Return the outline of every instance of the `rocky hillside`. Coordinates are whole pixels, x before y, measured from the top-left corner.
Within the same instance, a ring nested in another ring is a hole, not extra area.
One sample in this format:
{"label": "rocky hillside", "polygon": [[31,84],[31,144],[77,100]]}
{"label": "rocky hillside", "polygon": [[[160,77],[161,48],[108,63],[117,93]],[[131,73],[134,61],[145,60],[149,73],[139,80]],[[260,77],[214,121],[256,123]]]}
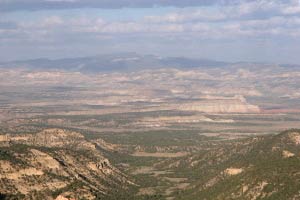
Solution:
{"label": "rocky hillside", "polygon": [[231,146],[217,148],[216,150],[207,152],[201,155],[193,156],[190,159],[178,162],[177,167],[178,173],[184,174],[192,177],[195,181],[193,185],[183,192],[178,195],[178,199],[183,199],[187,200],[192,199],[250,199],[299,199],[300,195],[299,191],[300,185],[300,130],[289,130],[274,136],[257,137],[250,139],[240,141]]}
{"label": "rocky hillside", "polygon": [[[274,135],[243,137],[230,140],[219,140],[213,137],[207,138],[199,147],[194,146],[189,153],[176,154],[177,150],[189,149],[178,145],[176,150],[169,147],[159,147],[158,143],[154,146],[148,147],[138,146],[139,154],[129,154],[131,148],[129,144],[122,146],[114,143],[109,143],[100,138],[89,141],[80,133],[61,129],[47,129],[35,134],[11,135],[1,135],[0,140],[0,197],[6,199],[54,199],[58,200],[75,199],[103,199],[108,200],[115,199],[122,200],[129,199],[140,200],[149,199],[220,200],[238,199],[249,200],[255,199],[278,200],[286,199],[291,200],[300,199],[300,130],[290,130]],[[114,167],[106,157],[112,160],[114,164],[129,175],[124,174]],[[177,142],[182,145],[186,141],[182,138]],[[131,139],[132,146],[140,141]],[[153,132],[151,138],[157,137]],[[122,141],[126,140],[123,134]],[[156,144],[152,140],[151,144]],[[128,147],[128,152],[124,150]],[[147,149],[152,151],[147,153]],[[135,184],[129,180],[134,180]]]}
{"label": "rocky hillside", "polygon": [[70,199],[87,199],[104,198],[112,189],[120,189],[125,188],[131,184],[125,176],[110,164],[109,160],[104,157],[97,149],[95,145],[85,140],[83,136],[79,133],[58,129],[48,129],[36,134],[30,134],[14,136],[8,135],[2,135],[0,139],[0,193],[4,199]]}

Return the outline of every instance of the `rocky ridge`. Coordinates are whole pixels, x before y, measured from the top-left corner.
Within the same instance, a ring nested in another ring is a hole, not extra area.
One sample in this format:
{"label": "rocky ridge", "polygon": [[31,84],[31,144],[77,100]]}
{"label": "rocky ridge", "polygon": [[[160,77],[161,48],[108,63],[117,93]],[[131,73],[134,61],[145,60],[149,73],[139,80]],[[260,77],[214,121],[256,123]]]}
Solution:
{"label": "rocky ridge", "polygon": [[104,157],[97,149],[95,144],[85,140],[84,136],[79,133],[61,129],[47,129],[35,134],[26,134],[17,136],[13,135],[1,135],[0,142],[2,146],[0,149],[0,194],[4,195],[9,194],[16,198],[33,199],[49,199],[76,198],[95,199],[96,197],[103,196],[109,192],[111,188],[117,187],[121,185],[125,187],[130,184],[126,176],[110,164],[109,160]]}

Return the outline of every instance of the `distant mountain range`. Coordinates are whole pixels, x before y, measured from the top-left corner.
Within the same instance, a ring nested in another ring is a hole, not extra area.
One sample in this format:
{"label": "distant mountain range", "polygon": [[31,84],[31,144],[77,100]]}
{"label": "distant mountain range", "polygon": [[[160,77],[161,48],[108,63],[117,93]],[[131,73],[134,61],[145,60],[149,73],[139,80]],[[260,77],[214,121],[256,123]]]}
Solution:
{"label": "distant mountain range", "polygon": [[[202,68],[219,68],[231,66],[243,66],[244,68],[249,67],[265,65],[269,66],[271,65],[266,63],[246,62],[227,62],[198,58],[176,57],[161,57],[153,55],[142,55],[135,53],[120,53],[118,54],[108,54],[95,56],[71,58],[53,59],[42,58],[36,59],[5,62],[0,63],[0,68],[22,68],[30,70],[56,70],[77,71],[85,73],[106,72],[121,72],[165,68],[189,69]],[[276,66],[280,66],[286,69],[299,69],[300,65],[286,64],[279,65],[273,64]]]}
{"label": "distant mountain range", "polygon": [[90,72],[101,72],[124,71],[130,71],[150,69],[165,68],[183,68],[214,67],[220,67],[228,65],[230,63],[217,61],[206,59],[195,59],[180,57],[168,57],[164,58],[152,55],[139,55],[135,53],[123,53],[121,54],[101,55],[88,57],[70,58],[58,59],[54,60],[42,58],[42,59],[25,60],[8,62],[4,63],[0,63],[0,68],[23,68],[35,70],[43,70],[47,69],[54,70],[58,69],[63,70],[73,71]]}

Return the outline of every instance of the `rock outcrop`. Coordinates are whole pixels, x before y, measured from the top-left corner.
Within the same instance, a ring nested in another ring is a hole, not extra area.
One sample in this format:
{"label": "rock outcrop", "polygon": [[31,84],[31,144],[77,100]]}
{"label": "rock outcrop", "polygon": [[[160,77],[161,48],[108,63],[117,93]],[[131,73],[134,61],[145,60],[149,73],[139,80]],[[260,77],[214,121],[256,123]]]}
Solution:
{"label": "rock outcrop", "polygon": [[179,106],[178,108],[179,110],[192,111],[196,111],[208,113],[256,113],[260,112],[259,106],[248,104],[244,97],[240,96],[236,96],[232,98],[207,99],[195,102],[185,103]]}
{"label": "rock outcrop", "polygon": [[94,144],[88,141],[79,133],[61,129],[47,129],[35,134],[13,135],[7,135],[1,136],[0,143],[7,143],[6,150],[1,150],[2,160],[0,160],[0,194],[7,194],[12,195],[18,199],[25,196],[28,199],[34,199],[37,194],[44,199],[53,199],[53,192],[58,195],[56,199],[76,199],[84,197],[84,199],[95,199],[95,195],[104,194],[108,193],[110,189],[107,185],[114,188],[118,187],[120,183],[124,188],[129,182],[126,176],[113,166],[110,163],[108,159],[104,157],[100,151],[96,149]]}

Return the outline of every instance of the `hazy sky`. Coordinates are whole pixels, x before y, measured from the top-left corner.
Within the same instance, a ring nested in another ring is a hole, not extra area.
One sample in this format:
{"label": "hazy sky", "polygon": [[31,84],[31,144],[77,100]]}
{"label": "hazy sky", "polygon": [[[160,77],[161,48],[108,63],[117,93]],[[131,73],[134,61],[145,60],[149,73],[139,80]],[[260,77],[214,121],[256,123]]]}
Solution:
{"label": "hazy sky", "polygon": [[67,57],[72,57],[120,52],[135,52],[143,54],[152,54],[164,56],[182,56],[206,58],[229,61],[261,61],[287,63],[300,63],[300,5],[299,0],[169,0],[0,0],[0,61],[44,57],[52,58]]}

